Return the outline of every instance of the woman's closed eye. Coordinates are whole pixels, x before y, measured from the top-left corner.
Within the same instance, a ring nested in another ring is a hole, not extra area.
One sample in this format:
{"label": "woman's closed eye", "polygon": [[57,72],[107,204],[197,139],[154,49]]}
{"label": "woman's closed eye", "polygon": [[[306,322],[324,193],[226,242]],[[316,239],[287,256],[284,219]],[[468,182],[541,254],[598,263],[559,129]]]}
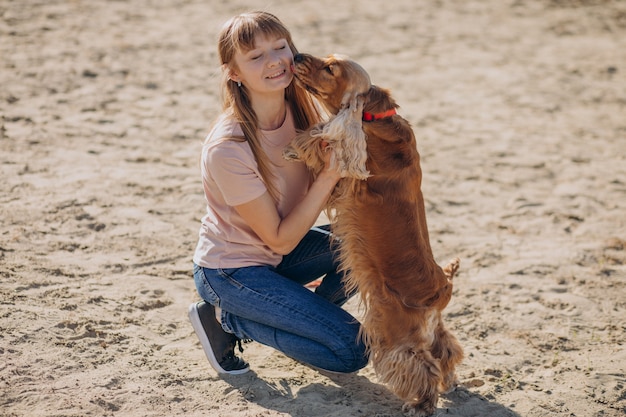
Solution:
{"label": "woman's closed eye", "polygon": [[281,39],[279,40],[273,44],[274,50],[283,50],[287,48],[288,47],[288,43],[285,39]]}
{"label": "woman's closed eye", "polygon": [[[250,60],[257,60],[263,57],[264,54],[262,53],[258,53],[260,54],[253,54],[250,56]],[[273,49],[277,51],[278,51],[286,49],[288,47],[285,45],[280,46]]]}

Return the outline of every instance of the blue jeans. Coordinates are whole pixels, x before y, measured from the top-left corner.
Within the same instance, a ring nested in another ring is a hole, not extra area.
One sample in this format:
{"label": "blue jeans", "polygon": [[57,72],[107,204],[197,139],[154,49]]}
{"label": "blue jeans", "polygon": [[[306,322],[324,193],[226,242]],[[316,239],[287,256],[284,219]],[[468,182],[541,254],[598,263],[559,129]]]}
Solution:
{"label": "blue jeans", "polygon": [[[329,233],[313,227],[291,254],[286,255],[277,267],[259,266],[225,269],[210,269],[194,265],[194,279],[199,294],[206,301],[222,309],[222,327],[226,331],[234,334],[241,339],[251,339],[274,348],[297,360],[322,369],[338,372],[354,372],[364,367],[368,361],[366,349],[359,335],[360,324],[354,317],[340,307],[349,297],[342,283],[342,274],[337,272],[337,265]],[[324,275],[321,285],[313,292],[302,286]]]}

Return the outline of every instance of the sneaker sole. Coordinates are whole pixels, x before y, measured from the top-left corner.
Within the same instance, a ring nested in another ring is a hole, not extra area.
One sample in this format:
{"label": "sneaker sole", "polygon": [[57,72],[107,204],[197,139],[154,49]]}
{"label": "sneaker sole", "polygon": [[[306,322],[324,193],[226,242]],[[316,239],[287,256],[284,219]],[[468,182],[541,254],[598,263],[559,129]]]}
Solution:
{"label": "sneaker sole", "polygon": [[222,374],[237,375],[245,373],[250,370],[249,366],[242,369],[230,371],[223,369],[215,357],[214,353],[199,316],[197,305],[199,303],[192,303],[189,308],[188,315],[191,323],[204,351],[207,358],[210,364],[218,373]]}

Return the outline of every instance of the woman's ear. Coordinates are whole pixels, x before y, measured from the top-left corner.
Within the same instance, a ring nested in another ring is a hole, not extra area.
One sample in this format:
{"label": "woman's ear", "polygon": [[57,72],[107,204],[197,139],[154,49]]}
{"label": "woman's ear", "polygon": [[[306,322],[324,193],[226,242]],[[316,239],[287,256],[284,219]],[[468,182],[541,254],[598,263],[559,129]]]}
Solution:
{"label": "woman's ear", "polygon": [[222,64],[222,71],[225,72],[229,80],[231,80],[235,82],[240,82],[241,80],[237,73],[230,67],[226,64]]}

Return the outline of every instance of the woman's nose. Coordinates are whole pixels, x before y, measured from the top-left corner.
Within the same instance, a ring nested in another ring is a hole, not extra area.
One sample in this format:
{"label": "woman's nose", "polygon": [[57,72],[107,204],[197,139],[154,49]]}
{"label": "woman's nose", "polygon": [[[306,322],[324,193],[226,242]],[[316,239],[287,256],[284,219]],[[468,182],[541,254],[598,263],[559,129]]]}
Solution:
{"label": "woman's nose", "polygon": [[279,53],[273,53],[270,55],[270,59],[268,61],[268,65],[271,66],[275,65],[281,61],[281,54]]}

